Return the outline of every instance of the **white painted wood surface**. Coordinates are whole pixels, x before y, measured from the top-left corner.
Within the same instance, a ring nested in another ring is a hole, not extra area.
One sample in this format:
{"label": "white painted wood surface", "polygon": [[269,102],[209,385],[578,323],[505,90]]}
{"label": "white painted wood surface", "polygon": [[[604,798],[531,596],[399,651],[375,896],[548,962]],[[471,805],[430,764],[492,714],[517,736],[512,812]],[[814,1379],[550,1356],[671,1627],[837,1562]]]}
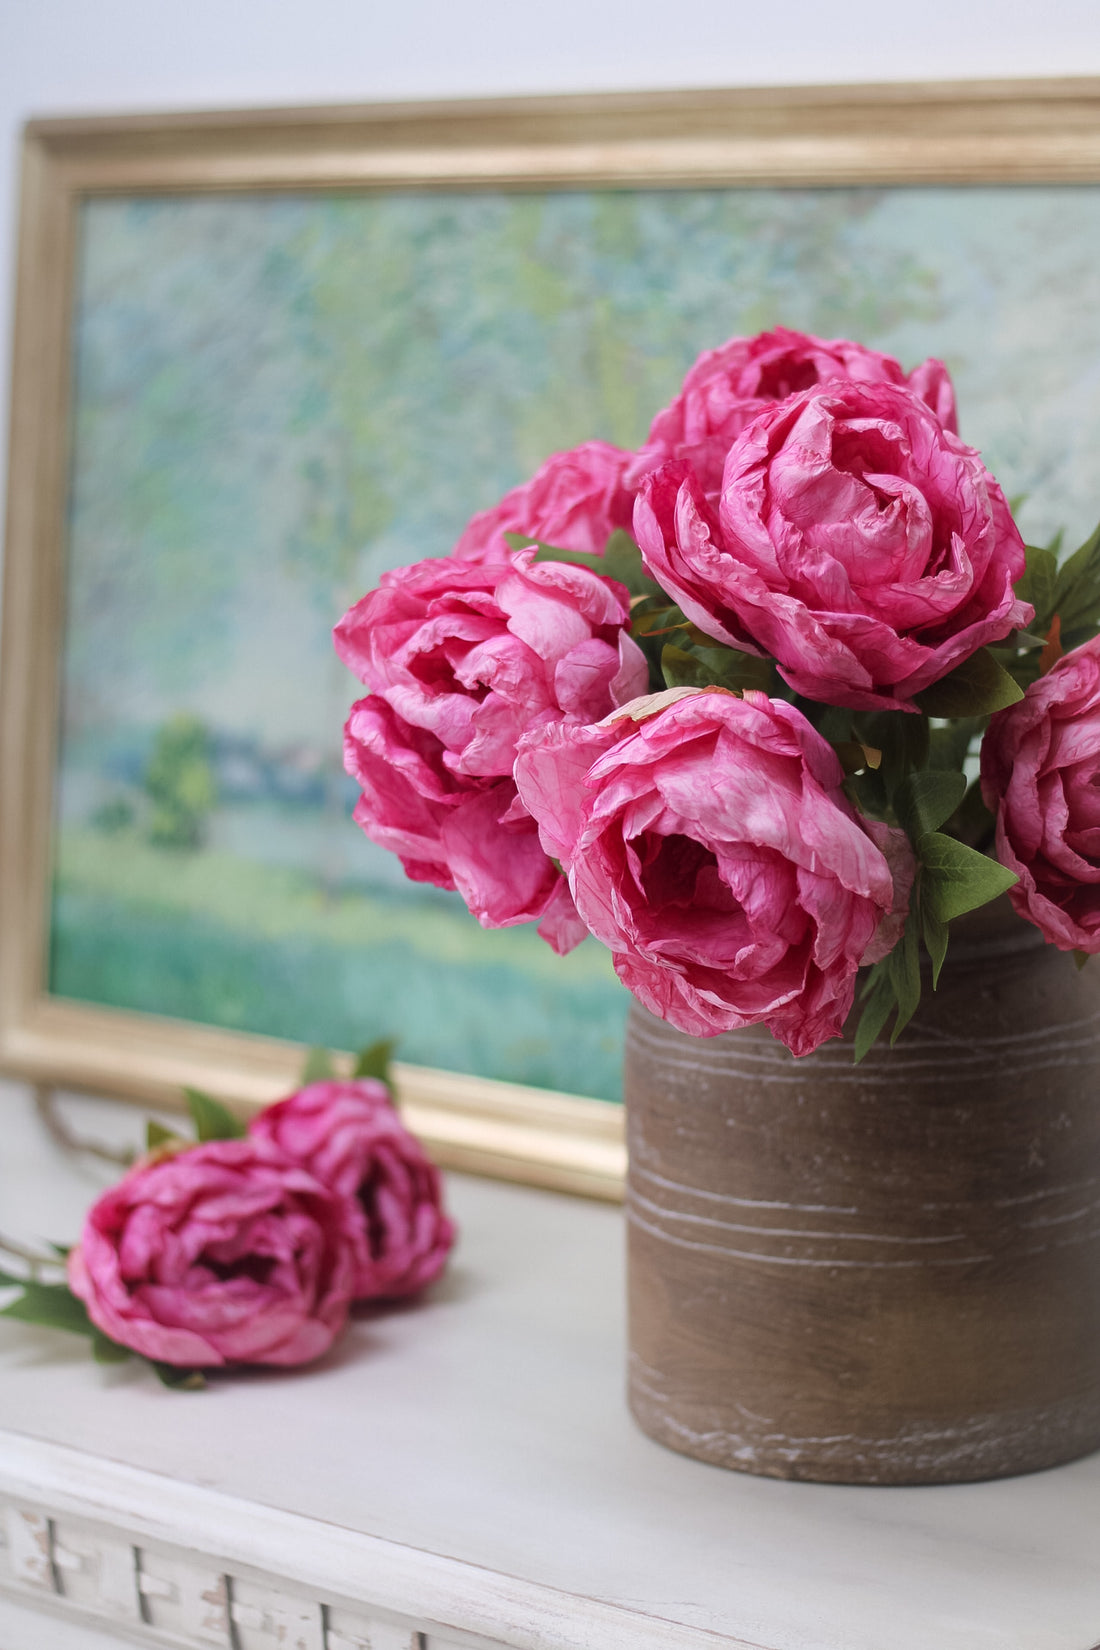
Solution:
{"label": "white painted wood surface", "polygon": [[[170,1394],[137,1367],[99,1368],[76,1339],[0,1321],[0,1650],[102,1650],[109,1644],[224,1646],[226,1650],[454,1650],[458,1645],[567,1650],[1095,1650],[1100,1641],[1100,1456],[1032,1478],[952,1488],[886,1490],[788,1484],[722,1472],[667,1452],[635,1431],[624,1406],[620,1211],[561,1196],[455,1177],[449,1191],[463,1234],[450,1274],[418,1305],[358,1320],[333,1356],[310,1372],[216,1380],[204,1394]],[[111,1172],[65,1163],[42,1137],[23,1088],[0,1084],[0,1230],[24,1237],[75,1238],[81,1211]],[[75,1116],[102,1138],[135,1124],[130,1110],[90,1103]]]}

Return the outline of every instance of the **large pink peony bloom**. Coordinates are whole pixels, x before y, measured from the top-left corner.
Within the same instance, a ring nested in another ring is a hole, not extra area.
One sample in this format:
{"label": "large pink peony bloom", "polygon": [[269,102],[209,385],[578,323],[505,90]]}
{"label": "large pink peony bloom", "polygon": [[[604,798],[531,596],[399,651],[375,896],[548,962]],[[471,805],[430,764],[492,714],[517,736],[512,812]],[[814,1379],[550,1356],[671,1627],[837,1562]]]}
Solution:
{"label": "large pink peony bloom", "polygon": [[1030,621],[1034,610],[1012,592],[1024,569],[1024,547],[1002,493],[975,452],[946,430],[915,393],[892,385],[835,382],[776,403],[747,427],[728,453],[717,514],[688,465],[673,461],[647,479],[635,508],[635,532],[652,574],[702,630],[727,644],[775,656],[784,679],[808,698],[858,709],[913,708],[913,697],[982,647]]}
{"label": "large pink peony bloom", "polygon": [[700,356],[687,374],[679,395],[655,417],[642,453],[641,471],[656,457],[685,459],[691,464],[705,491],[713,494],[720,486],[726,452],[741,433],[769,404],[835,379],[906,386],[923,399],[948,430],[958,431],[954,394],[948,372],[940,360],[928,359],[907,376],[896,359],[848,340],[826,340],[782,327],[750,337],[736,337]]}
{"label": "large pink peony bloom", "polygon": [[401,1120],[385,1085],[374,1079],[316,1082],[255,1114],[248,1127],[251,1137],[270,1142],[322,1183],[351,1201],[355,1214],[356,1299],[396,1298],[419,1290],[440,1275],[455,1238],[455,1227],[443,1210],[440,1175]]}
{"label": "large pink peony bloom", "polygon": [[353,1292],[356,1240],[353,1205],[260,1140],[237,1139],[210,1142],[137,1167],[93,1205],[68,1264],[69,1287],[84,1301],[90,1318],[109,1338],[155,1361],[198,1368],[232,1364],[297,1365],[322,1356],[344,1324]]}
{"label": "large pink peony bloom", "polygon": [[379,586],[349,611],[335,630],[336,651],[373,693],[354,706],[345,729],[345,764],[364,790],[354,816],[368,836],[399,855],[410,877],[457,889],[483,926],[495,928],[542,918],[541,933],[556,950],[567,950],[583,936],[563,879],[539,847],[537,830],[517,798],[512,771],[518,739],[533,723],[566,718],[592,722],[646,689],[648,677],[644,656],[626,632],[630,601],[622,586],[569,563],[537,562],[527,550],[500,561],[474,564],[452,558],[433,559],[385,574]]}
{"label": "large pink peony bloom", "polygon": [[1020,878],[1008,895],[1019,914],[1040,929],[1046,940],[1061,949],[1100,953],[1100,638],[1094,638],[1071,652],[1027,690],[1023,700],[992,717],[981,746],[982,796],[996,816],[996,856]]}
{"label": "large pink peony bloom", "polygon": [[635,454],[595,440],[547,458],[531,480],[511,490],[497,505],[472,517],[454,549],[456,557],[473,560],[500,559],[509,553],[505,532],[519,533],[555,547],[591,554],[602,554],[613,530],[630,530],[635,491],[624,482],[627,471],[635,462]]}
{"label": "large pink peony bloom", "polygon": [[852,1003],[858,965],[881,954],[877,932],[905,909],[912,875],[911,854],[899,855],[899,889],[873,829],[894,854],[902,834],[870,826],[855,813],[841,789],[843,774],[835,754],[795,707],[752,691],[741,696],[711,690],[655,698],[661,709],[638,723],[623,715],[591,727],[562,724],[533,730],[521,744],[515,771],[521,796],[539,823],[546,850],[566,863],[577,908],[592,933],[612,950],[617,975],[648,1009],[690,1034],[706,1036],[762,1022],[797,1055],[840,1033]]}

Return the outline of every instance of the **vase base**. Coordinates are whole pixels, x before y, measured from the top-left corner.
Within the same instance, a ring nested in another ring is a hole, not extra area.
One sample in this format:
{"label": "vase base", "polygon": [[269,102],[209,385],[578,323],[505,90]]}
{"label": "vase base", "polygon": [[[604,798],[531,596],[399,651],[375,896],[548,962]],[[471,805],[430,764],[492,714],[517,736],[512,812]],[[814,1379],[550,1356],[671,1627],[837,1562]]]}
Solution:
{"label": "vase base", "polygon": [[1067,1401],[1040,1412],[979,1416],[951,1427],[933,1418],[908,1420],[889,1436],[865,1436],[863,1432],[835,1433],[827,1437],[798,1437],[785,1434],[766,1418],[738,1412],[736,1402],[726,1401],[723,1413],[707,1413],[702,1405],[677,1404],[662,1388],[660,1376],[633,1354],[630,1361],[629,1404],[636,1423],[653,1440],[677,1452],[729,1470],[782,1479],[855,1485],[920,1485],[972,1482],[1026,1474],[1065,1464],[1100,1449],[1100,1418],[1095,1401]]}

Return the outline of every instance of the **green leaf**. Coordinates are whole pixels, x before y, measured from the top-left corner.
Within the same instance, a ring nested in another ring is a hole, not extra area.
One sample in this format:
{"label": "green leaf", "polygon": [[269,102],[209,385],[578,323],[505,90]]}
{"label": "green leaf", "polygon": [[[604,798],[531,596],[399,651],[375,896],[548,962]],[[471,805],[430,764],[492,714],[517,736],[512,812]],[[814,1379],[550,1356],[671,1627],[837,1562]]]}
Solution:
{"label": "green leaf", "polygon": [[111,1340],[96,1329],[92,1331],[92,1354],[97,1363],[108,1365],[117,1364],[128,1361],[132,1356],[130,1349]]}
{"label": "green leaf", "polygon": [[374,1077],[392,1088],[391,1067],[391,1058],[396,1045],[396,1039],[388,1038],[378,1040],[360,1050],[357,1056],[353,1070],[353,1077],[358,1078]]}
{"label": "green leaf", "polygon": [[246,1134],[245,1127],[226,1106],[212,1097],[196,1089],[187,1087],[184,1092],[188,1109],[195,1127],[198,1140],[202,1142],[213,1140],[240,1138]]}
{"label": "green leaf", "polygon": [[926,901],[921,900],[920,911],[924,943],[932,963],[932,987],[936,989],[948,947],[949,931],[947,925],[929,911]]}
{"label": "green leaf", "polygon": [[1036,611],[1034,625],[1037,632],[1044,633],[1048,629],[1055,609],[1055,598],[1057,583],[1057,556],[1050,548],[1029,545],[1026,549],[1026,565],[1024,574],[1015,587],[1016,594],[1022,599],[1031,603]]}
{"label": "green leaf", "polygon": [[889,811],[889,802],[882,776],[881,761],[878,769],[868,767],[845,778],[844,787],[858,811],[876,819],[885,819]]}
{"label": "green leaf", "polygon": [[1046,643],[1046,638],[1029,630],[1016,630],[1011,633],[1004,643],[998,645],[1021,651],[1041,650]]}
{"label": "green leaf", "polygon": [[1076,968],[1079,972],[1087,964],[1092,954],[1078,949],[1073,951],[1073,955]]}
{"label": "green leaf", "polygon": [[901,938],[885,960],[888,975],[898,1009],[890,1040],[892,1046],[919,1006],[921,995],[921,983],[917,926],[915,920],[908,920]]}
{"label": "green leaf", "polygon": [[1067,646],[1074,645],[1068,635],[1083,628],[1091,632],[1100,617],[1100,525],[1059,570],[1054,593],[1052,619],[1055,612],[1060,617],[1063,636]]}
{"label": "green leaf", "polygon": [[171,1143],[188,1143],[175,1131],[165,1127],[153,1119],[148,1119],[146,1125],[146,1151],[153,1151],[162,1146]]}
{"label": "green leaf", "polygon": [[300,1075],[299,1082],[302,1087],[318,1082],[335,1080],[336,1073],[331,1053],[326,1047],[316,1046],[308,1050]]}
{"label": "green leaf", "polygon": [[83,1304],[65,1284],[47,1285],[23,1279],[5,1279],[19,1284],[23,1292],[21,1296],[0,1310],[1,1315],[25,1322],[88,1335],[94,1334],[94,1330]]}
{"label": "green leaf", "polygon": [[59,1244],[52,1241],[48,1241],[46,1246],[63,1259],[67,1259],[69,1255],[76,1246],[73,1244]]}
{"label": "green leaf", "polygon": [[630,633],[640,642],[646,638],[676,632],[686,637],[690,636],[693,626],[678,606],[672,604],[662,592],[659,596],[643,596],[634,599],[631,606]]}
{"label": "green leaf", "polygon": [[732,691],[741,691],[747,688],[765,689],[770,679],[771,665],[769,660],[755,657],[735,649],[712,645],[688,649],[674,644],[666,644],[662,650],[660,660],[664,683],[667,688],[720,686]]}
{"label": "green leaf", "polygon": [[935,769],[962,770],[974,738],[980,734],[984,726],[984,717],[954,719],[943,726],[931,728],[930,736],[929,765]]}
{"label": "green leaf", "polygon": [[804,713],[821,736],[834,746],[846,743],[860,744],[853,734],[853,716],[850,709],[823,705],[819,702],[807,700],[800,696],[795,699],[796,707]]}
{"label": "green leaf", "polygon": [[887,802],[891,801],[898,787],[910,773],[924,767],[928,759],[930,744],[930,732],[928,720],[924,715],[897,711],[887,711],[856,717],[856,735],[860,742],[882,753],[878,771],[879,787]]}
{"label": "green leaf", "polygon": [[649,685],[651,691],[660,691],[665,685],[661,667],[661,654],[667,638],[674,635],[683,640],[689,636],[692,626],[678,607],[670,605],[666,596],[661,593],[655,596],[645,596],[634,599],[631,606],[630,633],[641,649],[649,667]]}
{"label": "green leaf", "polygon": [[962,772],[931,769],[909,775],[898,788],[894,798],[894,807],[899,822],[914,846],[929,832],[936,832],[954,813],[967,793],[967,781]]}
{"label": "green leaf", "polygon": [[966,717],[990,714],[1020,700],[1024,691],[988,648],[981,648],[950,673],[915,696],[917,704],[927,715],[944,718]]}
{"label": "green leaf", "polygon": [[189,1391],[202,1390],[206,1385],[205,1377],[200,1370],[179,1367],[152,1360],[147,1360],[163,1385],[171,1390],[180,1391]]}
{"label": "green leaf", "polygon": [[980,781],[976,779],[969,787],[963,800],[952,819],[952,833],[968,845],[983,850],[993,839],[995,828],[994,816],[987,807],[982,796]]}
{"label": "green leaf", "polygon": [[922,865],[921,898],[932,917],[944,924],[996,898],[1019,880],[1016,875],[987,856],[940,832],[932,832],[921,839],[918,850]]}
{"label": "green leaf", "polygon": [[626,586],[629,593],[634,596],[649,594],[661,588],[645,569],[640,549],[629,533],[622,529],[616,529],[610,536],[605,546],[602,562],[603,575],[614,578]]}
{"label": "green leaf", "polygon": [[881,1032],[896,1002],[894,991],[887,974],[880,972],[872,987],[861,1016],[854,1040],[854,1063],[859,1064]]}

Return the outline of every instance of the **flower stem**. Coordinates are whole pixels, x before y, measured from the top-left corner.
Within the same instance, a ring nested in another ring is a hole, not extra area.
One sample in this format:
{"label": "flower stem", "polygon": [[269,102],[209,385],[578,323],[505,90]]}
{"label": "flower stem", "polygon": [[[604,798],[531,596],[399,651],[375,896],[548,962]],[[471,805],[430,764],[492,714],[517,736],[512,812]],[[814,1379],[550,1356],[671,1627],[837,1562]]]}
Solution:
{"label": "flower stem", "polygon": [[54,1091],[46,1086],[36,1086],[34,1093],[35,1108],[54,1142],[67,1152],[84,1154],[126,1168],[132,1165],[137,1154],[133,1150],[112,1148],[73,1133],[53,1107]]}

